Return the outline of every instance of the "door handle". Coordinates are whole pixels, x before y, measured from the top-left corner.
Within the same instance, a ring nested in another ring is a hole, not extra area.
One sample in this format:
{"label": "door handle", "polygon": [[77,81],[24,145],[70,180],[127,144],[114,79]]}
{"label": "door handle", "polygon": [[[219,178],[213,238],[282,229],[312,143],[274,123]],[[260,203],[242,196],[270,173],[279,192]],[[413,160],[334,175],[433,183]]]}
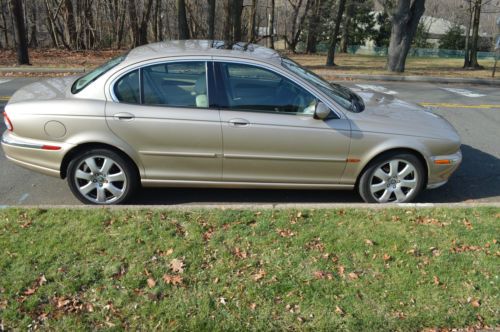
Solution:
{"label": "door handle", "polygon": [[230,125],[234,126],[243,127],[248,126],[250,124],[248,120],[239,118],[235,119],[232,119],[228,121]]}
{"label": "door handle", "polygon": [[113,117],[118,120],[127,121],[133,120],[136,117],[132,114],[128,113],[116,113],[118,114],[114,114]]}

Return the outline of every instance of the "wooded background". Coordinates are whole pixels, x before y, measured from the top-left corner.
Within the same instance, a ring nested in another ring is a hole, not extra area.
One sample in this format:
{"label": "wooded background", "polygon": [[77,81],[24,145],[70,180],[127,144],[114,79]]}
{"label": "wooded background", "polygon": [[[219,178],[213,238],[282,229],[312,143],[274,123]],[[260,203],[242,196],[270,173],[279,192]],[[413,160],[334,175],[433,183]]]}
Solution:
{"label": "wooded background", "polygon": [[455,23],[462,31],[466,53],[465,66],[479,67],[476,55],[478,48],[480,30],[495,33],[495,15],[500,12],[500,0],[177,0],[0,0],[0,48],[18,48],[18,63],[29,63],[27,46],[34,48],[46,47],[78,50],[116,48],[129,48],[148,43],[171,39],[218,39],[226,41],[228,46],[237,41],[262,43],[270,47],[281,46],[295,53],[301,44],[304,52],[315,53],[319,42],[329,43],[327,65],[335,65],[335,51],[346,51],[349,45],[360,45],[369,40],[373,40],[375,46],[389,47],[388,69],[392,71],[404,71],[404,63],[410,47],[414,45],[421,47],[425,46],[425,29],[419,22],[423,14],[436,17],[443,17]]}

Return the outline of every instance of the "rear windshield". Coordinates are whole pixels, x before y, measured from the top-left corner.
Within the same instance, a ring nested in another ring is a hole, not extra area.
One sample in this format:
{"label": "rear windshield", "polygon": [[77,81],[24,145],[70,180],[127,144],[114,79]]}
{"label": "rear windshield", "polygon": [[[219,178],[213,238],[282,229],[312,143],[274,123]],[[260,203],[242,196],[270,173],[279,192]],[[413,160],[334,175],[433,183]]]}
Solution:
{"label": "rear windshield", "polygon": [[75,81],[71,89],[72,94],[76,94],[83,90],[86,87],[108,71],[122,62],[126,58],[127,54],[124,54],[109,61]]}

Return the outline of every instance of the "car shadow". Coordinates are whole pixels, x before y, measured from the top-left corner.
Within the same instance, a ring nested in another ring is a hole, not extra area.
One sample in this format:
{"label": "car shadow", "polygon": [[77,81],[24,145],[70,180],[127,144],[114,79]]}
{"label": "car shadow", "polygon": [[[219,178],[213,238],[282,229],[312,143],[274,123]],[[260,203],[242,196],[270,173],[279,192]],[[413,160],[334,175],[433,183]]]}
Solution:
{"label": "car shadow", "polygon": [[[202,204],[254,204],[265,203],[269,204],[288,203],[361,203],[361,199],[355,191],[335,190],[283,190],[261,189],[226,189],[156,188],[143,188],[128,204],[155,205],[171,205],[195,203]],[[492,198],[500,196],[500,159],[467,145],[462,145],[463,163],[445,186],[437,189],[424,191],[415,202],[421,203],[452,203],[472,200]]]}
{"label": "car shadow", "polygon": [[469,201],[500,197],[500,159],[492,155],[467,145],[462,145],[461,148],[463,156],[463,161],[459,168],[451,177],[448,183],[442,187],[432,190],[428,190],[424,192],[418,197],[417,202],[450,203]]}

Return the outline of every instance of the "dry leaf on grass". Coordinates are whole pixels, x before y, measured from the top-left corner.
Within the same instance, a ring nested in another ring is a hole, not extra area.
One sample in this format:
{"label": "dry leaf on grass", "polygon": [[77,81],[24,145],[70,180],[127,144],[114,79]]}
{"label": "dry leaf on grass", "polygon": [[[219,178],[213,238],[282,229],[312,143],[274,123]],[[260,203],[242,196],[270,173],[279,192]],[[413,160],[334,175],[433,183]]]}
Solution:
{"label": "dry leaf on grass", "polygon": [[156,286],[156,281],[152,278],[148,278],[147,280],[147,284],[149,288],[152,288]]}
{"label": "dry leaf on grass", "polygon": [[170,267],[173,272],[178,273],[183,273],[185,265],[182,259],[172,259],[170,262]]}
{"label": "dry leaf on grass", "polygon": [[172,275],[166,274],[164,275],[163,276],[163,281],[167,284],[177,285],[181,285],[183,281],[183,279],[181,276],[177,275]]}

